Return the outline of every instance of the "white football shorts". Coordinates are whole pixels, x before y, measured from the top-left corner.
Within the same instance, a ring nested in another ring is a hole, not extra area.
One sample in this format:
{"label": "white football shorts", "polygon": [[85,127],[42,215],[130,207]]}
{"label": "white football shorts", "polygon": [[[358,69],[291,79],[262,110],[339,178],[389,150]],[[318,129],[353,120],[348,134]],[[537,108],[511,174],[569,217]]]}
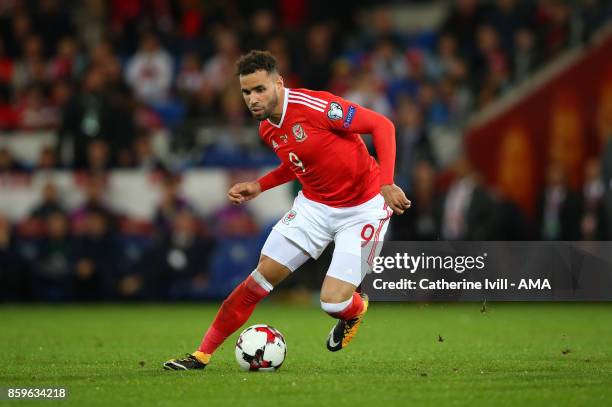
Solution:
{"label": "white football shorts", "polygon": [[330,242],[334,241],[335,247],[327,275],[358,286],[366,273],[370,271],[373,258],[380,254],[392,211],[386,204],[382,195],[378,194],[363,204],[351,207],[336,208],[307,199],[300,191],[294,201],[292,209],[274,226],[263,247],[262,254],[267,256],[294,271],[307,261],[310,257],[317,259]]}

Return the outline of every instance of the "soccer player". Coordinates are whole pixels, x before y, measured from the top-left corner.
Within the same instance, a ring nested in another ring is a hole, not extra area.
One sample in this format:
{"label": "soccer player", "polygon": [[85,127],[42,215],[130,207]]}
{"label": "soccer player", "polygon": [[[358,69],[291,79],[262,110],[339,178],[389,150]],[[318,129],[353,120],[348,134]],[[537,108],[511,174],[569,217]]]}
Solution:
{"label": "soccer player", "polygon": [[[395,154],[395,128],[389,119],[375,112],[327,92],[285,88],[274,58],[268,51],[252,51],[237,60],[237,69],[243,98],[252,115],[260,121],[259,135],[281,160],[279,167],[255,181],[239,183],[229,188],[228,197],[233,204],[241,204],[255,198],[263,192],[297,178],[303,187],[296,197],[292,208],[273,228],[263,247],[257,267],[224,301],[197,350],[182,359],[172,359],[164,364],[164,368],[174,370],[203,369],[209,362],[216,349],[248,320],[256,305],[271,292],[273,288],[310,258],[317,259],[330,242],[335,241],[335,251],[320,292],[321,309],[338,320],[327,337],[327,349],[337,351],[347,346],[355,334],[368,308],[368,297],[355,291],[363,279],[362,270],[368,270],[374,257],[379,254],[391,215],[403,213],[411,204],[401,189],[393,183]],[[379,163],[369,153],[359,134],[372,134]]]}

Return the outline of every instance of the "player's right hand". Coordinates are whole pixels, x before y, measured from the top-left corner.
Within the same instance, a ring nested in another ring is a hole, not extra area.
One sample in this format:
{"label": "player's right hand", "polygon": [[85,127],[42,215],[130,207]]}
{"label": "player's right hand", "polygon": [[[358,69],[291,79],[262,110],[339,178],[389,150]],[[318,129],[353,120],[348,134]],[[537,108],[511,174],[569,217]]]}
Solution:
{"label": "player's right hand", "polygon": [[228,198],[232,204],[237,205],[253,199],[258,196],[261,192],[261,185],[257,182],[241,182],[243,183],[238,183],[231,187],[228,192]]}
{"label": "player's right hand", "polygon": [[400,215],[404,213],[411,205],[411,201],[407,199],[405,194],[402,189],[398,186],[394,184],[384,185],[381,188],[381,193],[383,196],[387,205],[391,208],[396,215]]}

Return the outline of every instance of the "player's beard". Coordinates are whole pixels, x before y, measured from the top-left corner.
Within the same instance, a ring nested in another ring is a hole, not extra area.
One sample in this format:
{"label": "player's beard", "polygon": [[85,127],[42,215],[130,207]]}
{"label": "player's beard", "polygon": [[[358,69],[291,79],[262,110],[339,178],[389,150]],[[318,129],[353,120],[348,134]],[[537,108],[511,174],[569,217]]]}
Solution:
{"label": "player's beard", "polygon": [[270,118],[272,115],[277,106],[278,102],[278,95],[276,91],[275,91],[273,96],[267,106],[265,106],[259,114],[257,114],[252,111],[251,112],[254,118],[259,121],[263,121]]}

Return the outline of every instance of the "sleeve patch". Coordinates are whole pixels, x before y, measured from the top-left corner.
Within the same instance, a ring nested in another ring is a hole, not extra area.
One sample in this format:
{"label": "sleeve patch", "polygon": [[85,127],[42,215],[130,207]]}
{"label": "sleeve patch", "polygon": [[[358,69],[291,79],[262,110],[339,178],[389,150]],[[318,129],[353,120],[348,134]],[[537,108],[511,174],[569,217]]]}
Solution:
{"label": "sleeve patch", "polygon": [[346,118],[343,123],[343,127],[346,128],[348,128],[352,122],[355,114],[356,108],[354,105],[350,105],[347,112]]}
{"label": "sleeve patch", "polygon": [[329,106],[329,108],[327,112],[327,115],[330,120],[339,120],[343,118],[343,111],[342,107],[339,103],[335,102],[331,102]]}

